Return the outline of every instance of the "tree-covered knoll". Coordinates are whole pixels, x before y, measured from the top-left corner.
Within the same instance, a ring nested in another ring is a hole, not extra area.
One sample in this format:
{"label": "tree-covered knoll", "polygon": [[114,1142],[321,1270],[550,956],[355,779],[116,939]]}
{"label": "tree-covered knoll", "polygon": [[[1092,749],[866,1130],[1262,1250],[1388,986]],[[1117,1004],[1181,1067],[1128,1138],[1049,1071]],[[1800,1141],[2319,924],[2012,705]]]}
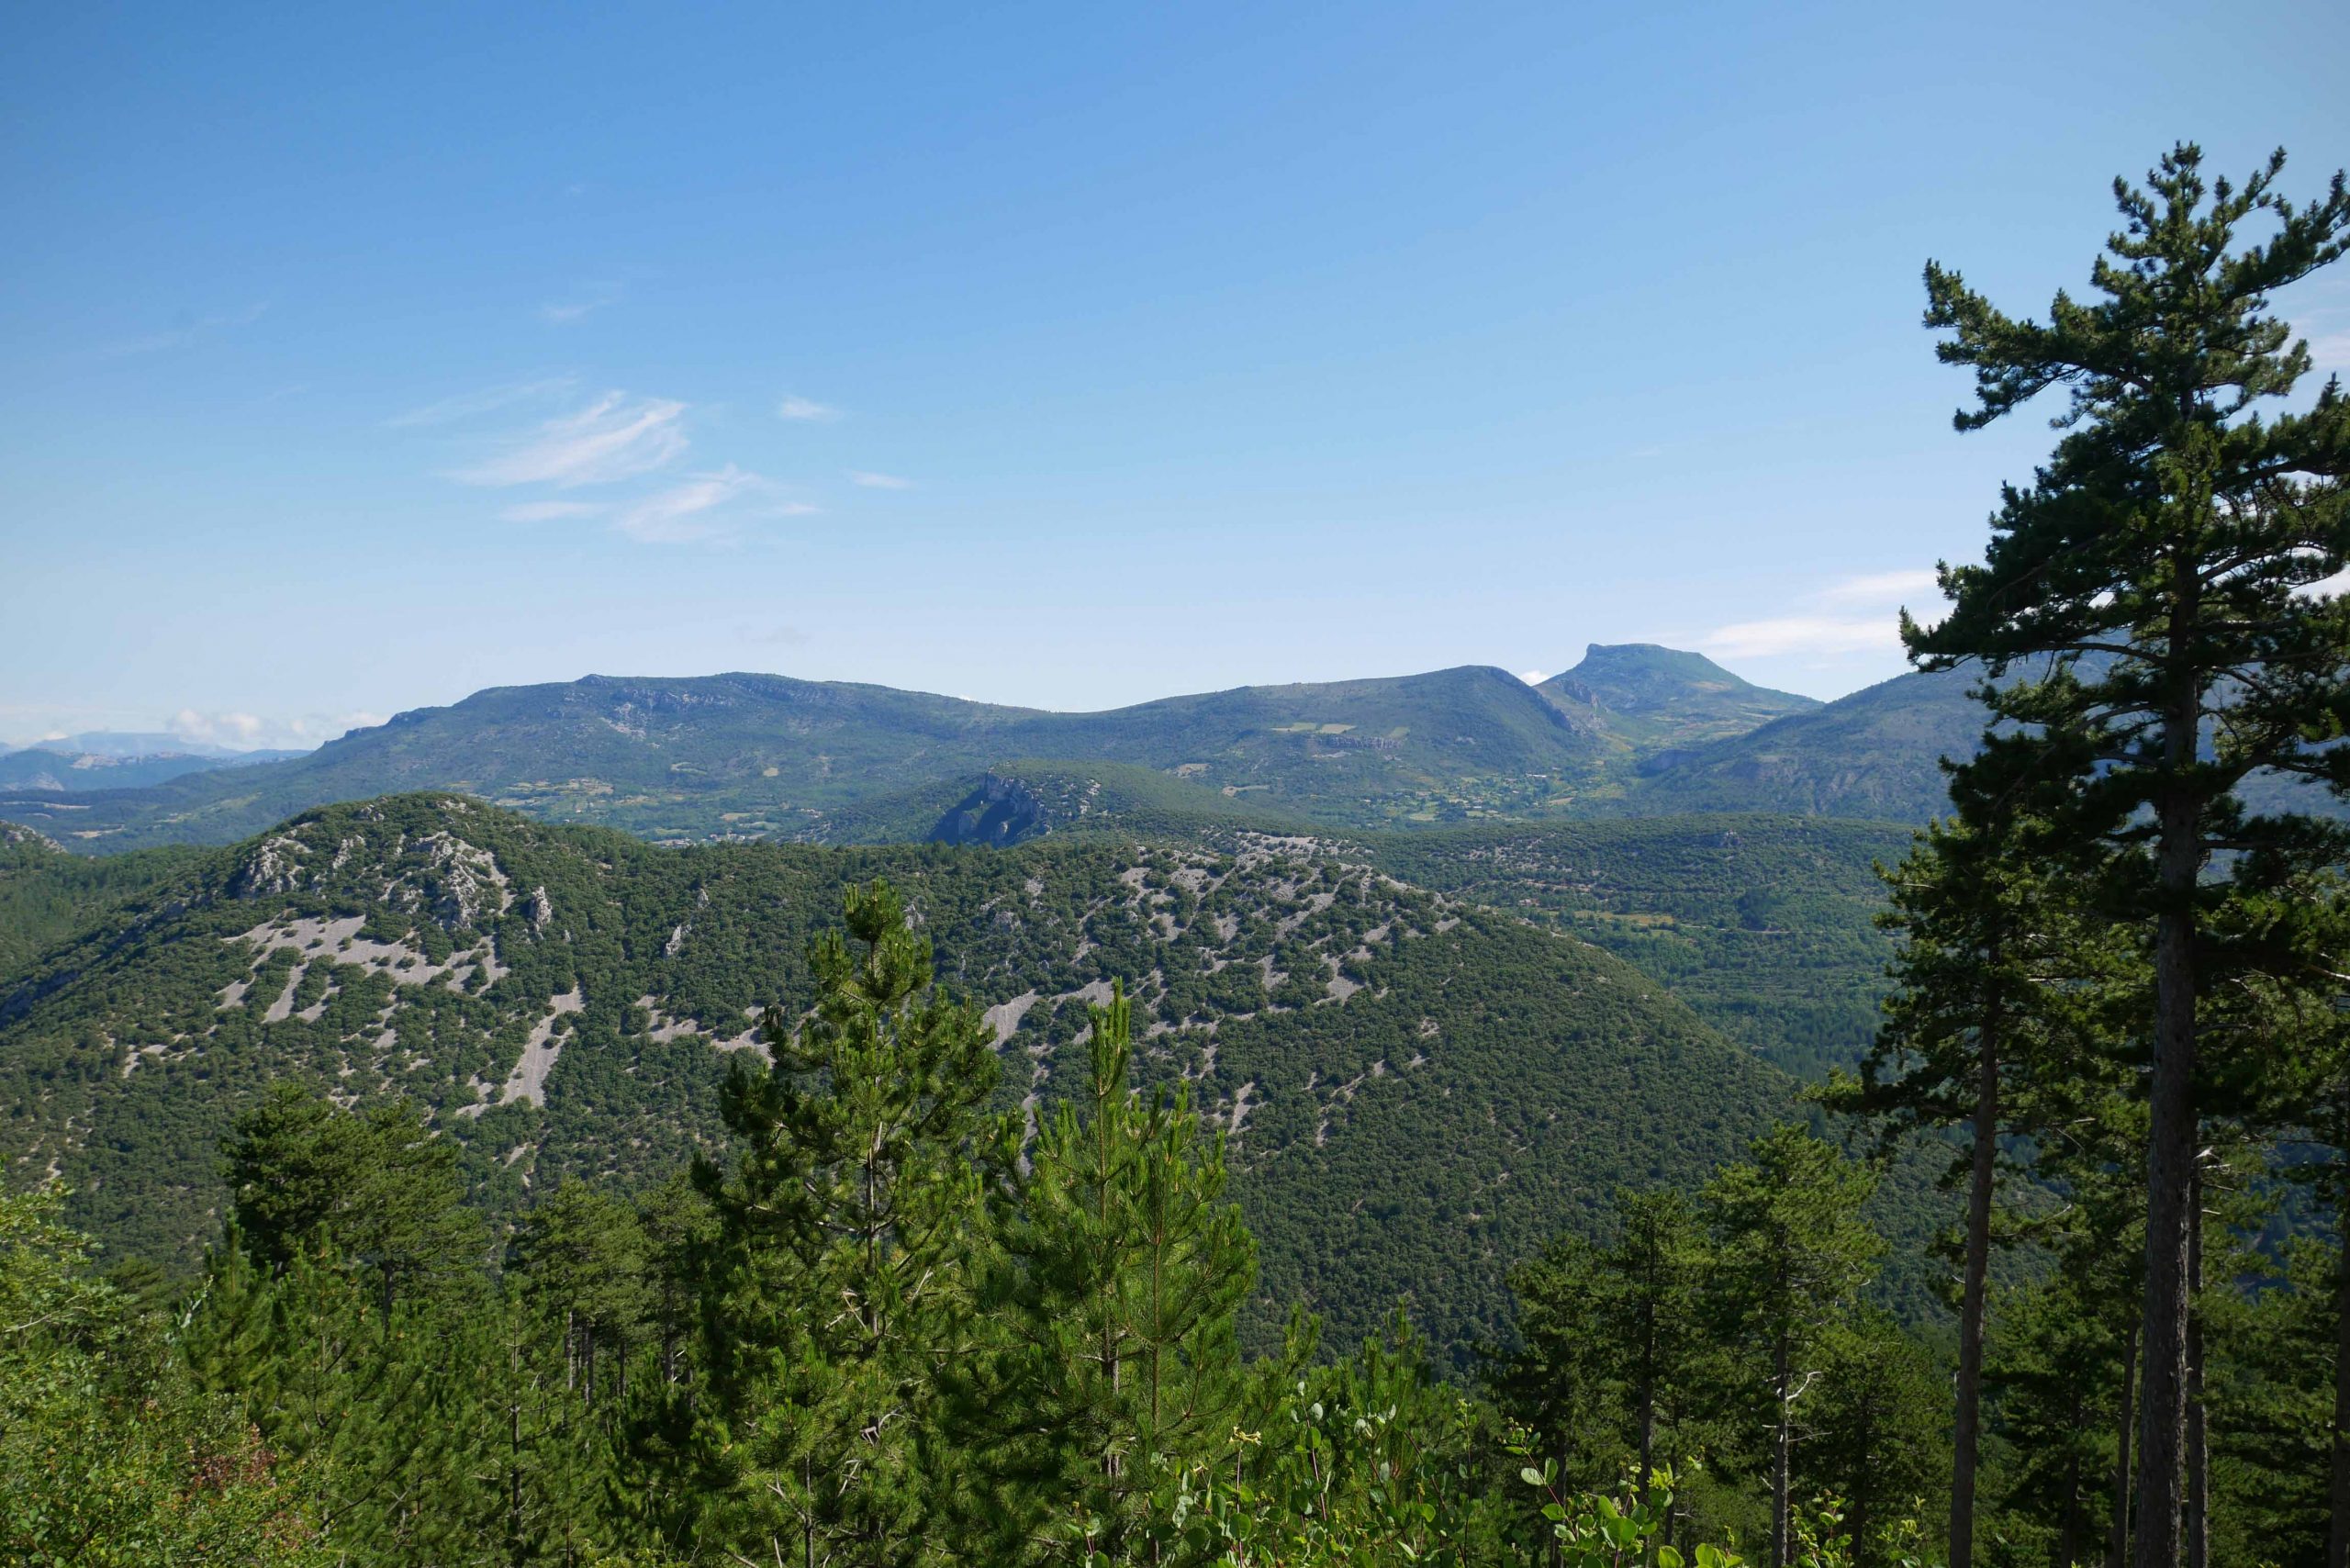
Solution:
{"label": "tree-covered knoll", "polygon": [[1280,835],[1327,833],[1304,817],[1266,802],[1261,793],[1211,789],[1195,778],[1131,764],[1022,758],[995,764],[979,776],[946,779],[879,801],[845,810],[835,819],[835,842],[853,844],[929,842],[1006,846],[1047,834],[1112,834],[1158,840],[1196,840],[1223,845],[1237,831]]}
{"label": "tree-covered knoll", "polygon": [[1591,1223],[1618,1183],[1691,1185],[1792,1103],[1793,1081],[1724,1041],[1653,980],[1584,941],[1421,890],[1307,840],[1238,837],[1230,851],[1053,836],[1009,850],[737,845],[664,849],[604,831],[551,826],[452,796],[409,796],[316,811],[248,845],[199,857],[180,879],[114,911],[0,999],[0,1058],[14,1181],[58,1168],[76,1188],[73,1215],[111,1245],[191,1260],[221,1203],[212,1150],[231,1118],[271,1081],[300,1074],[361,1103],[408,1097],[457,1148],[470,1190],[499,1215],[568,1176],[641,1185],[683,1165],[715,1135],[727,1061],[770,1006],[795,1017],[817,991],[800,952],[851,884],[888,875],[934,947],[940,980],[987,1008],[1003,1041],[996,1107],[1063,1100],[1083,1081],[1086,1004],[1120,980],[1131,988],[1142,1082],[1183,1082],[1232,1139],[1233,1187],[1259,1234],[1262,1283],[1246,1330],[1260,1347],[1298,1301],[1357,1338],[1406,1297],[1443,1360],[1507,1331],[1506,1266],[1561,1224]]}

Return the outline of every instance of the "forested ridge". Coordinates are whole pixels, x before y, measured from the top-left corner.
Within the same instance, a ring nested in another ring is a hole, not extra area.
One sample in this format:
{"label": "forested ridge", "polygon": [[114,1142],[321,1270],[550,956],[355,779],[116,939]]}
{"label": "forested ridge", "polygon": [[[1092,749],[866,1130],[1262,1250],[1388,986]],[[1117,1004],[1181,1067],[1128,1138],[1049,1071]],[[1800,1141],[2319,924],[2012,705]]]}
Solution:
{"label": "forested ridge", "polygon": [[[454,797],[421,795],[326,809],[205,863],[19,979],[0,1014],[15,1170],[58,1168],[76,1189],[73,1215],[116,1247],[192,1264],[218,1219],[211,1147],[241,1106],[274,1078],[301,1073],[361,1101],[408,1096],[457,1147],[476,1200],[501,1215],[568,1176],[643,1186],[708,1146],[727,1063],[768,1005],[797,1013],[813,999],[802,948],[848,884],[886,874],[933,943],[945,982],[992,1011],[1008,1065],[996,1103],[1068,1092],[1089,1002],[1125,982],[1137,1014],[1142,1080],[1189,1082],[1234,1140],[1234,1185],[1262,1243],[1265,1288],[1246,1326],[1259,1346],[1302,1301],[1353,1339],[1408,1297],[1448,1365],[1507,1330],[1502,1272],[1552,1228],[1592,1226],[1616,1184],[1690,1183],[1795,1103],[1795,1082],[1727,1043],[1653,981],[1586,943],[1412,888],[1314,840],[1246,840],[1232,852],[1091,840],[1037,843],[1003,852],[918,846],[846,851],[774,845],[661,849],[599,830],[551,827]],[[1886,1195],[1912,1231],[1927,1223],[1914,1181]],[[1922,1302],[1921,1271],[1898,1270],[1895,1289]]]}
{"label": "forested ridge", "polygon": [[95,859],[73,856],[34,831],[0,822],[0,983],[29,965],[47,948],[70,941],[104,913],[182,874],[202,852],[191,849],[164,849]]}
{"label": "forested ridge", "polygon": [[556,686],[488,689],[448,708],[413,710],[291,761],[173,779],[153,789],[89,791],[67,802],[46,793],[0,791],[0,812],[90,851],[237,840],[311,805],[426,787],[464,790],[547,819],[610,824],[659,842],[753,838],[841,843],[870,834],[874,812],[948,789],[934,815],[990,764],[1023,756],[1150,768],[1214,800],[1232,800],[1335,826],[1371,828],[1479,812],[1542,810],[1571,783],[1594,778],[1616,749],[1522,681],[1498,669],[1469,666],[1389,678],[1249,688],[1171,698],[1102,713],[1047,713],[880,688],[745,673],[679,678],[594,677]]}

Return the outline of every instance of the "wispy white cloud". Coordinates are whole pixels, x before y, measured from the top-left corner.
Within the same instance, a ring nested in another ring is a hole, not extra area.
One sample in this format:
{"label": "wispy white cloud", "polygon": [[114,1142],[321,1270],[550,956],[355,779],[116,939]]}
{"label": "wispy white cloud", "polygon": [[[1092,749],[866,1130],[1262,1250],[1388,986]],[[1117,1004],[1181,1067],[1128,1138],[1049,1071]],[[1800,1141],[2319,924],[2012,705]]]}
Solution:
{"label": "wispy white cloud", "polygon": [[170,720],[167,728],[181,739],[224,745],[250,747],[257,745],[266,722],[257,715],[238,711],[204,712],[184,708]]}
{"label": "wispy white cloud", "polygon": [[377,727],[389,722],[390,715],[366,711],[353,711],[322,722],[297,719],[289,722],[289,729],[294,734],[323,743],[356,730]]}
{"label": "wispy white cloud", "polygon": [[624,296],[623,286],[617,282],[599,282],[584,285],[569,298],[543,303],[539,309],[540,318],[551,324],[566,325],[578,321],[592,313],[621,302]]}
{"label": "wispy white cloud", "polygon": [[2350,374],[2350,328],[2312,336],[2308,340],[2314,370],[2320,375]]}
{"label": "wispy white cloud", "polygon": [[385,421],[387,428],[408,428],[442,425],[474,418],[521,403],[550,398],[571,392],[577,385],[572,376],[553,376],[504,384],[458,395],[399,414]]}
{"label": "wispy white cloud", "polygon": [[839,410],[834,408],[803,397],[788,395],[781,399],[777,409],[778,418],[787,421],[827,421],[839,418]]}
{"label": "wispy white cloud", "polygon": [[1828,658],[1862,655],[1897,655],[1900,651],[1897,611],[1905,606],[1928,622],[1940,605],[1936,576],[1931,570],[1905,569],[1847,577],[1823,585],[1810,594],[1810,607],[1795,613],[1727,624],[1704,634],[1697,643],[1702,651],[1731,660],[1801,655]]}
{"label": "wispy white cloud", "polygon": [[2303,598],[2334,597],[2350,592],[2350,569],[2304,586],[2297,593]]}
{"label": "wispy white cloud", "polygon": [[861,487],[891,490],[906,490],[913,487],[913,482],[906,478],[878,472],[852,470],[847,472],[846,476],[852,484]]}
{"label": "wispy white cloud", "polygon": [[1895,622],[1889,615],[1863,617],[1819,615],[1799,615],[1734,623],[1716,629],[1700,639],[1701,650],[1730,659],[1766,657],[1797,653],[1828,655],[1886,652],[1898,647]]}
{"label": "wispy white cloud", "polygon": [[1519,671],[1519,678],[1528,686],[1539,685],[1548,678],[1548,673],[1539,670]]}
{"label": "wispy white cloud", "polygon": [[126,340],[106,346],[104,352],[112,356],[129,356],[161,352],[180,347],[218,332],[252,324],[267,311],[268,304],[262,301],[239,311],[185,318],[164,330]]}
{"label": "wispy white cloud", "polygon": [[352,730],[376,726],[387,722],[388,715],[365,711],[267,717],[240,711],[205,711],[185,707],[166,722],[165,728],[183,741],[239,750],[309,748],[337,738]]}
{"label": "wispy white cloud", "polygon": [[1931,569],[1907,569],[1847,577],[1820,589],[1818,597],[1827,601],[1841,603],[1897,603],[1905,599],[1938,593],[1938,577]]}
{"label": "wispy white cloud", "polygon": [[520,523],[529,523],[599,515],[610,509],[600,503],[555,500],[518,503],[502,509],[498,515],[504,521]]}
{"label": "wispy white cloud", "polygon": [[654,472],[678,457],[688,444],[680,423],[688,405],[672,399],[634,398],[612,390],[583,410],[547,420],[500,454],[450,475],[463,483],[495,487],[543,483],[563,487],[609,483]]}
{"label": "wispy white cloud", "polygon": [[[691,476],[677,485],[646,497],[624,509],[614,521],[616,531],[645,543],[684,543],[721,537],[731,532],[731,520],[715,514],[747,497],[772,497],[777,489],[772,481],[730,464],[722,470]],[[760,509],[757,514],[769,517],[811,514],[818,509],[800,501],[776,501]]]}

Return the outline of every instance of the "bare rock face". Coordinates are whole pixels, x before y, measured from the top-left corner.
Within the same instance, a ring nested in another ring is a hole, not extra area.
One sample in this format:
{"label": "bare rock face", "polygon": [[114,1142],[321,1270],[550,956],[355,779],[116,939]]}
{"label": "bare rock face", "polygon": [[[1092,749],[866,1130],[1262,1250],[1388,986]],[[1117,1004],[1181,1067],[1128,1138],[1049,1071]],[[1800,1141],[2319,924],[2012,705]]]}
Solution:
{"label": "bare rock face", "polygon": [[435,920],[449,929],[474,929],[484,915],[504,913],[513,902],[507,876],[490,852],[445,832],[427,835],[417,846],[426,851],[426,865],[413,872],[404,872],[402,879],[417,892],[419,902],[428,903]]}
{"label": "bare rock face", "polygon": [[229,888],[234,897],[246,898],[291,893],[305,884],[303,860],[308,856],[308,846],[292,834],[281,834],[266,838],[233,876]]}
{"label": "bare rock face", "polygon": [[12,846],[26,845],[36,845],[61,855],[66,853],[57,842],[47,835],[30,828],[8,822],[0,822],[0,846]]}
{"label": "bare rock face", "polygon": [[[451,932],[475,931],[510,909],[516,900],[508,876],[492,853],[445,828],[415,836],[363,830],[361,836],[332,838],[324,823],[305,821],[263,840],[230,876],[229,891],[239,899],[311,893],[357,893],[391,910],[432,920]],[[542,927],[553,913],[543,888],[533,891],[533,921]]]}

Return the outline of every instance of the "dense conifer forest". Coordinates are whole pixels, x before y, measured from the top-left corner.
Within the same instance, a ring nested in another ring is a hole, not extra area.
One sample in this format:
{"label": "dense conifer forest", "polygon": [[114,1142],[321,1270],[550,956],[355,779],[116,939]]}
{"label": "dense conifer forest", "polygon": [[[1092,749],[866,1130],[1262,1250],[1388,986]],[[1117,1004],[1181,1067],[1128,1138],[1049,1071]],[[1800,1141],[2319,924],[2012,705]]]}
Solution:
{"label": "dense conifer forest", "polygon": [[[353,1103],[407,1097],[457,1149],[469,1195],[493,1219],[512,1219],[547,1185],[577,1176],[633,1193],[664,1178],[720,1136],[719,1089],[768,1006],[796,1017],[817,995],[803,950],[849,885],[884,875],[901,891],[950,989],[987,1008],[1007,1065],[990,1108],[1062,1101],[1080,1081],[1088,1005],[1125,983],[1145,1035],[1137,1079],[1189,1084],[1233,1143],[1234,1189],[1260,1240],[1262,1285],[1242,1317],[1245,1343],[1267,1349],[1297,1303],[1351,1341],[1408,1298],[1440,1364],[1461,1369],[1508,1327],[1507,1267],[1560,1227],[1594,1228],[1617,1184],[1694,1183],[1778,1116],[1809,1117],[1796,1081],[1678,1002],[1668,985],[1574,935],[1389,878],[1343,846],[1244,835],[1226,847],[1105,838],[1047,839],[1012,849],[724,846],[666,850],[600,830],[552,827],[451,796],[408,796],[313,812],[246,846],[206,854],[132,904],[94,903],[98,924],[46,956],[0,1005],[0,1065],[17,1171],[55,1167],[74,1192],[70,1215],[112,1247],[192,1270],[225,1204],[212,1148],[243,1104],[281,1076],[308,1076]],[[1873,1202],[1881,1222],[1913,1242],[1937,1224],[1927,1164],[1911,1159]],[[1714,980],[1744,1015],[1803,981],[1768,941],[1743,971]],[[1908,1247],[1878,1289],[1886,1304],[1930,1316],[1930,1271]],[[1606,858],[1636,880],[1663,851],[1644,836]],[[1736,917],[1693,890],[1688,930]],[[24,882],[50,869],[88,864],[51,855]]]}

